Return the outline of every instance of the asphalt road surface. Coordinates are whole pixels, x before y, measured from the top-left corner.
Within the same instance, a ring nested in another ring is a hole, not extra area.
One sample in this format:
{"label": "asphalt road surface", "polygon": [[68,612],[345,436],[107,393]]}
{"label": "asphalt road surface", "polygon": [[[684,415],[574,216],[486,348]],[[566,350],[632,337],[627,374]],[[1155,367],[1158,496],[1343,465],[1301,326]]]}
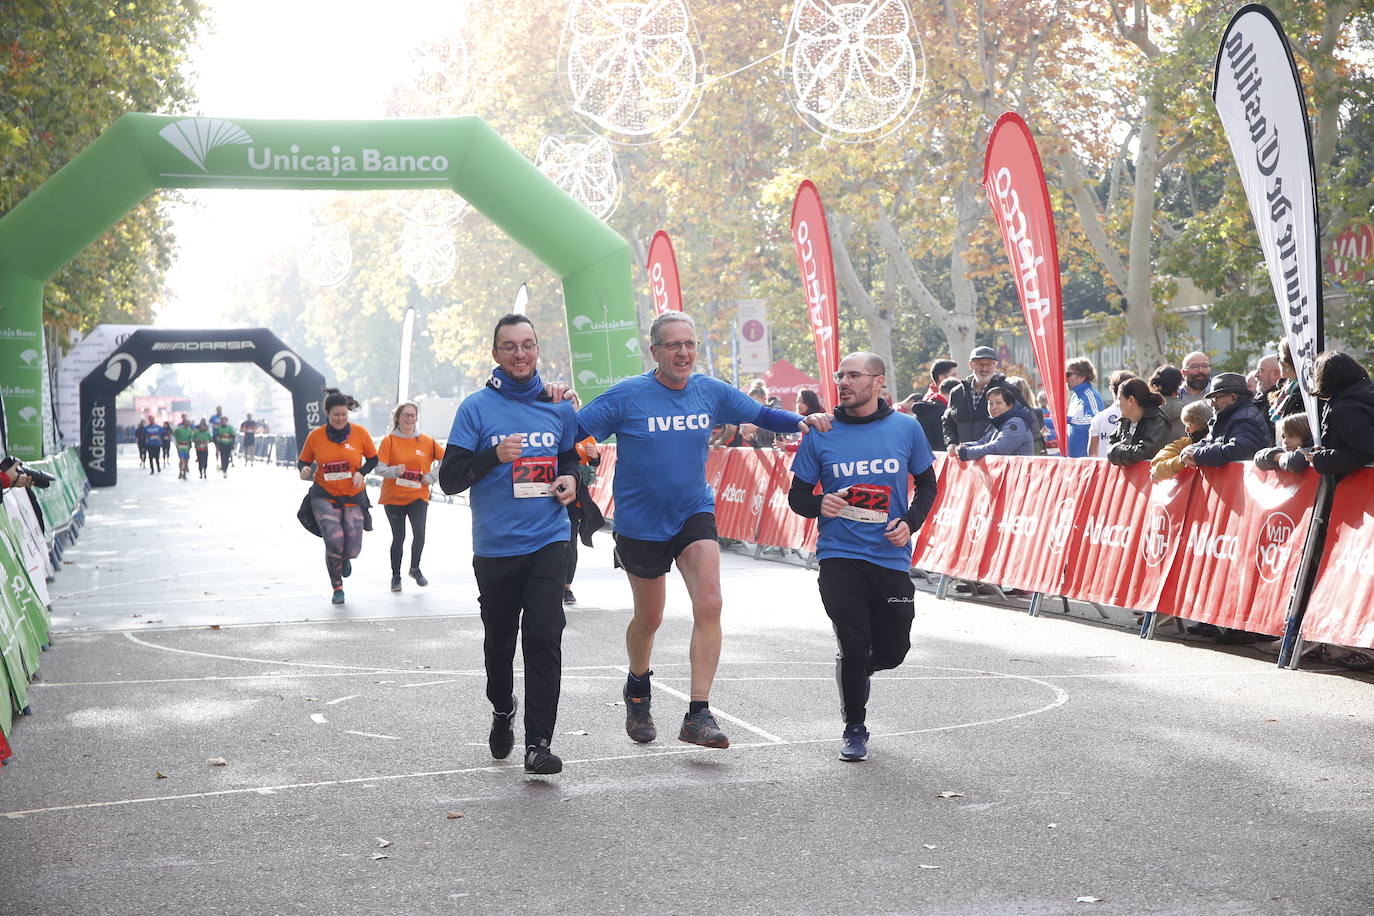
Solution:
{"label": "asphalt road surface", "polygon": [[733,746],[713,751],[677,743],[676,725],[686,706],[690,605],[675,573],[654,657],[658,742],[640,747],[625,737],[620,699],[629,590],[610,563],[608,535],[583,555],[565,636],[563,693],[555,745],[566,766],[557,777],[527,777],[517,760],[491,761],[466,506],[433,504],[424,568],[431,586],[390,594],[385,519],[366,540],[341,609],[330,605],[321,547],[293,518],[305,486],[285,469],[237,464],[224,479],[178,481],[174,469],[152,477],[124,457],[119,487],[94,493],[86,529],[53,584],[56,636],[32,692],[34,713],[15,724],[15,758],[0,773],[0,914],[591,913],[1254,914],[1374,911],[1374,682],[1339,670],[1280,671],[1263,653],[1168,639],[1139,640],[1122,612],[1027,615],[1019,608],[918,595],[913,649],[903,667],[873,680],[871,760],[841,763],[833,639],[810,570],[731,551],[724,557],[725,649],[711,702]]}

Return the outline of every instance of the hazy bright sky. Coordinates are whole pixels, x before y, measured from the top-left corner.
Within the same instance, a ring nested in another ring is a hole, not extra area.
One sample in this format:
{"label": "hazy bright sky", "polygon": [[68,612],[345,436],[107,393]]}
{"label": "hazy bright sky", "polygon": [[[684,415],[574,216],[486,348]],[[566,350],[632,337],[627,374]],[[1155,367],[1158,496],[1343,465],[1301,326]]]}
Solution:
{"label": "hazy bright sky", "polygon": [[[200,114],[228,118],[344,119],[381,117],[389,89],[407,77],[410,50],[458,20],[464,3],[459,0],[211,0],[212,24],[192,57]],[[305,220],[307,192],[221,190],[182,192],[190,203],[173,211],[180,255],[167,280],[174,296],[157,312],[157,326],[221,326],[230,288],[261,258],[275,251],[292,250]]]}

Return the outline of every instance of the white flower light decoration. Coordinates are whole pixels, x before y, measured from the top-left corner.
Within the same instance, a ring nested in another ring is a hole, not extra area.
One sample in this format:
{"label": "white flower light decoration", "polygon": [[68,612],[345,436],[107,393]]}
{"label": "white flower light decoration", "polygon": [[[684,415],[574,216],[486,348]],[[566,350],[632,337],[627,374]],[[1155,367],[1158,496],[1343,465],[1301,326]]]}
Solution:
{"label": "white flower light decoration", "polygon": [[906,0],[863,0],[838,4],[825,0],[797,0],[789,32],[790,53],[786,57],[787,81],[794,106],[808,126],[835,139],[851,142],[875,140],[891,132],[907,120],[916,107],[924,81],[924,58]]}
{"label": "white flower light decoration", "polygon": [[400,251],[403,269],[420,285],[435,285],[448,280],[456,271],[456,252],[451,228],[445,225],[433,226],[408,221],[404,226]]}
{"label": "white flower light decoration", "polygon": [[312,225],[305,240],[297,248],[297,267],[302,278],[313,285],[324,287],[338,286],[348,277],[352,264],[352,255],[349,231],[346,224],[336,222]]}
{"label": "white flower light decoration", "polygon": [[612,214],[619,200],[620,184],[617,165],[611,145],[605,138],[596,136],[567,136],[549,135],[542,140],[536,156],[535,165],[561,188],[599,218],[605,220]]}
{"label": "white flower light decoration", "polygon": [[648,0],[641,2],[606,0],[573,0],[568,12],[563,41],[563,70],[574,111],[627,142],[652,142],[678,130],[689,119],[701,97],[703,69],[693,37],[695,33],[685,0]]}
{"label": "white flower light decoration", "polygon": [[440,41],[425,43],[413,53],[409,82],[397,88],[401,113],[410,116],[450,116],[458,112],[466,100],[469,84],[469,56],[467,46],[461,34],[455,34]]}
{"label": "white flower light decoration", "polygon": [[392,206],[408,220],[424,225],[433,226],[447,225],[456,222],[466,211],[468,205],[466,201],[451,190],[433,188],[429,189],[409,189],[397,192],[392,199]]}

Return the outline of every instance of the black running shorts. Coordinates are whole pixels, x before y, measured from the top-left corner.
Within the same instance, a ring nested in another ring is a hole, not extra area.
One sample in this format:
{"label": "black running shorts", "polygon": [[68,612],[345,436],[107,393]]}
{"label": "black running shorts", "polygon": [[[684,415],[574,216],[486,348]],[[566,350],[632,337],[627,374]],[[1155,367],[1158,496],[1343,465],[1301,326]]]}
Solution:
{"label": "black running shorts", "polygon": [[652,579],[666,575],[673,563],[691,543],[703,540],[714,540],[718,537],[714,513],[702,512],[690,516],[676,536],[666,541],[640,540],[615,532],[614,565],[639,578]]}

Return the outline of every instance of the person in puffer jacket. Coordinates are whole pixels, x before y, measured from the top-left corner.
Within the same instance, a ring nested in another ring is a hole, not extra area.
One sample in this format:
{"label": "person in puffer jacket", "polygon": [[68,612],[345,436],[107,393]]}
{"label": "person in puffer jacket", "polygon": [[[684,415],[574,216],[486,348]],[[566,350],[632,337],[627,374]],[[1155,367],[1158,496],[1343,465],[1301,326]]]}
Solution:
{"label": "person in puffer jacket", "polygon": [[1207,396],[1217,412],[1206,437],[1199,442],[1184,448],[1179,456],[1185,466],[1217,467],[1231,462],[1251,460],[1256,452],[1272,442],[1272,432],[1265,418],[1261,417],[1251,400],[1252,396],[1243,376],[1236,373],[1222,372],[1213,377]]}
{"label": "person in puffer jacket", "polygon": [[1374,461],[1374,385],[1367,372],[1353,357],[1338,351],[1325,351],[1317,356],[1314,367],[1314,384],[1316,396],[1329,400],[1321,421],[1321,445],[1311,452],[1311,465],[1320,473],[1342,477],[1359,468]]}
{"label": "person in puffer jacket", "polygon": [[978,441],[949,446],[950,455],[964,461],[981,459],[989,455],[1033,455],[1034,447],[1029,410],[1010,389],[1002,386],[990,386],[986,393],[988,415],[990,419],[988,429]]}

